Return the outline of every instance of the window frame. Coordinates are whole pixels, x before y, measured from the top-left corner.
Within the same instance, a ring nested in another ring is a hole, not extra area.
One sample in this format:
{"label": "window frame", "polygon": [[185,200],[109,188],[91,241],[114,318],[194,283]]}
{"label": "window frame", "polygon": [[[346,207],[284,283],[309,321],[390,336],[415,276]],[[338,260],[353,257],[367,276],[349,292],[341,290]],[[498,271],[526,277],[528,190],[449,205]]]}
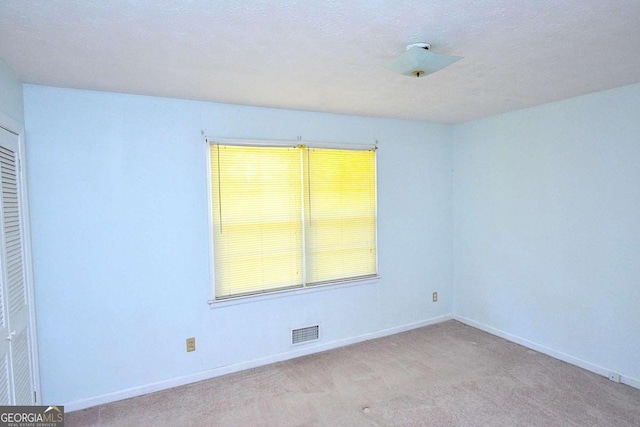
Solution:
{"label": "window frame", "polygon": [[212,209],[214,205],[212,200],[211,175],[212,168],[211,163],[210,148],[211,144],[263,147],[298,147],[303,145],[307,148],[373,151],[377,150],[377,140],[375,144],[340,143],[330,142],[306,141],[299,138],[295,140],[273,140],[222,138],[205,136],[205,154],[207,166],[206,170],[207,186],[207,213],[209,233],[209,274],[210,296],[208,302],[212,308],[220,307],[289,296],[311,293],[360,285],[364,285],[377,283],[380,278],[379,271],[378,248],[378,209],[377,154],[374,158],[374,206],[375,220],[374,227],[375,249],[375,273],[369,276],[342,279],[301,287],[285,289],[279,289],[252,294],[227,297],[223,299],[216,299],[215,266],[215,226],[213,222]]}

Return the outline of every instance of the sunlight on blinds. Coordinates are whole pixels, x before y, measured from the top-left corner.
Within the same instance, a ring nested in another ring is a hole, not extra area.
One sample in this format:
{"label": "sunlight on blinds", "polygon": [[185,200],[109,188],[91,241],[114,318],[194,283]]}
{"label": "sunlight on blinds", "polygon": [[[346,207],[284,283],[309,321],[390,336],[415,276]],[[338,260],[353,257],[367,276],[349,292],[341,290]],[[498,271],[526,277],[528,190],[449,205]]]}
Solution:
{"label": "sunlight on blinds", "polygon": [[375,152],[368,151],[306,148],[304,157],[305,169],[305,184],[306,282],[310,284],[376,275],[376,223]]}
{"label": "sunlight on blinds", "polygon": [[210,151],[212,214],[215,259],[214,263],[216,298],[223,298],[283,288],[302,286],[302,272],[301,165],[299,149],[280,147],[258,147],[211,145]]}

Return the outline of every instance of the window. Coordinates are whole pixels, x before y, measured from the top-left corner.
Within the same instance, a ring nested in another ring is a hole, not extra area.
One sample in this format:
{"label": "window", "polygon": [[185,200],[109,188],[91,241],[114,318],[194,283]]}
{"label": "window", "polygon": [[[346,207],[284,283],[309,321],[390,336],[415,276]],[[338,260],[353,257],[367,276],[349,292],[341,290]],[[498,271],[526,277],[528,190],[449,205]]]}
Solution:
{"label": "window", "polygon": [[371,277],[376,276],[376,218],[375,149],[363,150],[281,146],[226,145],[211,143],[209,149],[214,288],[215,301],[229,298]]}

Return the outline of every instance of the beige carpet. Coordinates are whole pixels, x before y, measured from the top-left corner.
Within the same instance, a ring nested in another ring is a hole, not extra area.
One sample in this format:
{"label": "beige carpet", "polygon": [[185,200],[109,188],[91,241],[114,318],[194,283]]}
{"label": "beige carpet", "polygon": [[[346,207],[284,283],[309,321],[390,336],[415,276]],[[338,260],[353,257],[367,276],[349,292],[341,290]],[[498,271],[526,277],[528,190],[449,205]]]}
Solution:
{"label": "beige carpet", "polygon": [[640,426],[640,390],[620,384],[454,321],[444,323],[313,355],[220,377],[190,385],[67,414],[65,426],[398,426]]}

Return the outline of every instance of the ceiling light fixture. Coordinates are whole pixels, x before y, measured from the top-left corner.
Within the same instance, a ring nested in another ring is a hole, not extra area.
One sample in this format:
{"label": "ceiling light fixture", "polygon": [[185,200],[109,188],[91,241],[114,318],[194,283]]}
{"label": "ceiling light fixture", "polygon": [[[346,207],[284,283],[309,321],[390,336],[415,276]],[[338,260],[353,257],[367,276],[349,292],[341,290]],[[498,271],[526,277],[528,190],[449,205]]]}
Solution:
{"label": "ceiling light fixture", "polygon": [[431,45],[427,43],[416,43],[407,45],[406,52],[390,61],[386,67],[391,70],[407,76],[420,77],[431,74],[444,68],[463,58],[456,56],[452,56],[436,53],[430,50]]}

